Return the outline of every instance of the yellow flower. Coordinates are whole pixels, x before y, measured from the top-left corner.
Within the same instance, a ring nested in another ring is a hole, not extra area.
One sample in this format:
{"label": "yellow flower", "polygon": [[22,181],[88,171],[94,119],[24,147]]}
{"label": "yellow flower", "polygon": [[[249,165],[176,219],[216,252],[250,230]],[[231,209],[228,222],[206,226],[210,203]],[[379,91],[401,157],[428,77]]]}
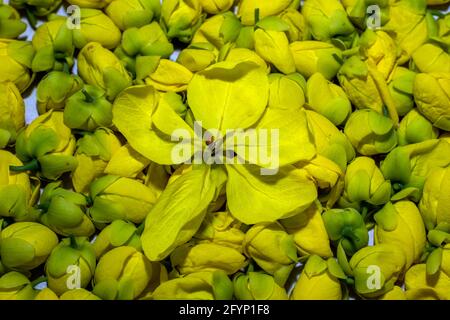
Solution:
{"label": "yellow flower", "polygon": [[[417,264],[409,269],[406,273],[405,277],[406,297],[411,300],[432,299],[450,300],[450,275],[441,268],[435,275],[427,275],[426,264]],[[444,255],[448,257],[448,254]]]}
{"label": "yellow flower", "polygon": [[7,273],[0,277],[0,300],[32,300],[35,296],[35,292],[33,288],[29,279],[24,275],[18,272],[13,271]]}
{"label": "yellow flower", "polygon": [[240,16],[241,20],[244,25],[255,25],[255,11],[259,8],[259,15],[261,19],[270,16],[275,16],[281,13],[286,9],[290,8],[297,9],[301,1],[295,0],[280,0],[266,1],[262,2],[258,0],[240,0],[238,8],[238,16]]}
{"label": "yellow flower", "polygon": [[102,224],[111,222],[118,219],[127,220],[136,223],[140,223],[144,220],[156,201],[156,196],[153,190],[136,180],[117,176],[107,175],[95,180],[90,187],[90,194],[93,204],[89,211],[94,222]]}
{"label": "yellow flower", "polygon": [[403,250],[395,245],[394,244],[378,244],[374,246],[369,246],[361,249],[353,255],[349,263],[351,269],[355,280],[355,288],[357,293],[362,296],[368,298],[374,298],[382,295],[388,292],[392,289],[399,278],[404,273],[406,260]]}
{"label": "yellow flower", "polygon": [[178,92],[185,91],[193,76],[192,72],[182,65],[176,62],[166,59],[160,59],[153,71],[143,80],[145,84],[154,86],[157,90],[164,91],[169,91]]}
{"label": "yellow flower", "polygon": [[272,276],[261,272],[248,272],[248,274],[237,273],[233,280],[235,297],[239,300],[288,300],[288,296],[285,289],[277,284]]}
{"label": "yellow flower", "polygon": [[0,82],[7,81],[14,82],[18,89],[22,93],[30,86],[34,79],[34,75],[31,70],[32,62],[35,52],[31,42],[2,39],[0,41],[0,64],[2,67],[0,70]]}
{"label": "yellow flower", "polygon": [[16,143],[16,150],[17,156],[26,164],[22,167],[15,167],[11,170],[20,171],[32,170],[38,171],[39,175],[51,180],[57,180],[63,173],[72,171],[77,167],[77,162],[73,155],[75,148],[76,141],[69,128],[63,124],[63,112],[50,111],[38,117],[19,134]]}
{"label": "yellow flower", "polygon": [[[92,42],[96,42],[108,49],[114,49],[119,45],[121,38],[121,33],[114,22],[106,15],[102,11],[95,9],[82,8],[80,11],[80,27],[73,29],[73,40],[76,48],[81,49],[89,43]],[[113,1],[114,3],[119,1]]]}
{"label": "yellow flower", "polygon": [[14,39],[18,37],[26,30],[27,26],[24,22],[20,21],[20,15],[18,11],[12,7],[6,4],[0,3],[0,38]]}
{"label": "yellow flower", "polygon": [[396,67],[391,75],[388,85],[390,93],[399,116],[405,116],[408,112],[414,108],[414,98],[413,94],[414,84],[414,80],[416,76],[416,73],[406,68],[402,67]]}
{"label": "yellow flower", "polygon": [[45,262],[53,249],[58,243],[58,239],[55,233],[47,227],[38,223],[32,222],[18,222],[12,224],[1,231],[0,257],[3,265],[8,268],[18,270],[32,270]]}
{"label": "yellow flower", "polygon": [[284,285],[297,260],[297,249],[292,235],[289,235],[279,223],[261,223],[255,225],[247,231],[244,241],[244,251],[247,256],[252,258],[264,271],[274,276],[276,281],[280,286]]}
{"label": "yellow flower", "polygon": [[397,133],[394,126],[394,122],[389,118],[371,109],[365,109],[361,110],[357,110],[351,114],[345,126],[344,132],[352,144],[359,153],[366,156],[370,156],[378,154],[386,154],[396,147],[398,140]]}
{"label": "yellow flower", "polygon": [[343,208],[352,207],[359,210],[363,201],[373,205],[382,205],[386,203],[390,200],[391,192],[391,183],[385,179],[381,171],[377,166],[374,160],[368,157],[358,157],[348,166],[345,178],[345,187],[344,192],[339,201],[339,205]]}
{"label": "yellow flower", "polygon": [[342,56],[342,52],[331,44],[325,42],[315,41],[295,41],[290,44],[290,48],[293,55],[295,64],[297,71],[307,78],[318,72],[322,74],[326,79],[331,80],[338,72],[341,66]]}
{"label": "yellow flower", "polygon": [[424,73],[431,73],[435,72],[450,73],[450,55],[437,45],[428,43],[421,46],[413,52],[412,57],[415,66],[419,72]]}
{"label": "yellow flower", "polygon": [[335,125],[342,125],[347,119],[352,110],[350,101],[341,87],[329,81],[320,73],[315,73],[308,79],[307,88],[308,106],[315,111],[323,115]]}
{"label": "yellow flower", "polygon": [[445,168],[436,168],[427,175],[423,190],[423,194],[419,204],[420,211],[426,226],[428,230],[432,230],[437,226],[441,224],[450,224],[450,205],[448,201],[448,197],[450,190],[450,167]]}
{"label": "yellow flower", "polygon": [[341,300],[343,295],[340,280],[334,275],[333,275],[329,267],[329,263],[318,256],[312,255],[309,258],[298,280],[297,281],[290,297],[291,300]]}
{"label": "yellow flower", "polygon": [[216,62],[217,57],[215,52],[209,48],[207,48],[201,44],[192,44],[187,48],[182,50],[177,58],[177,62],[182,65],[188,69],[192,72],[196,72],[201,71],[205,69]]}
{"label": "yellow flower", "polygon": [[80,6],[82,8],[95,8],[100,9],[105,7],[114,0],[67,0],[68,3],[74,5]]}
{"label": "yellow flower", "polygon": [[52,290],[48,288],[44,288],[37,293],[34,299],[35,300],[59,300],[59,298]]}
{"label": "yellow flower", "polygon": [[330,242],[321,214],[323,210],[318,204],[313,204],[305,211],[291,218],[281,220],[280,222],[284,227],[288,233],[294,237],[294,241],[301,256],[302,255],[317,255],[326,258],[333,256],[330,245]]}
{"label": "yellow flower", "polygon": [[398,131],[398,135],[399,145],[404,145],[417,143],[428,140],[438,138],[439,134],[439,130],[436,128],[424,117],[415,109],[412,109],[402,120],[399,127]]}
{"label": "yellow flower", "polygon": [[117,27],[121,30],[124,30],[135,27],[141,27],[150,24],[155,14],[152,9],[155,1],[153,0],[114,0],[106,7],[105,12],[112,20]]}
{"label": "yellow flower", "polygon": [[188,274],[197,272],[221,270],[230,275],[245,267],[247,263],[246,258],[237,250],[233,248],[214,243],[188,244],[190,243],[177,247],[171,254],[170,259],[172,267],[176,269],[181,274]]}
{"label": "yellow flower", "polygon": [[426,236],[425,227],[418,209],[414,203],[409,201],[400,201],[393,204],[389,202],[379,211],[375,215],[375,220],[377,224],[375,228],[375,243],[387,243],[395,245],[404,251],[406,258],[406,270],[414,263],[418,262],[422,255],[426,242]]}
{"label": "yellow flower", "polygon": [[222,271],[216,271],[212,272],[199,272],[189,274],[183,277],[172,279],[163,283],[158,287],[156,289],[151,296],[152,299],[157,300],[231,300],[233,293],[233,284],[226,274]]}
{"label": "yellow flower", "polygon": [[290,42],[311,40],[311,34],[310,29],[303,15],[296,9],[292,8],[288,8],[282,12],[279,16],[283,21],[289,25],[289,30],[286,31]]}
{"label": "yellow flower", "polygon": [[215,15],[227,11],[233,6],[234,2],[234,0],[199,0],[203,10],[209,14]]}
{"label": "yellow flower", "polygon": [[214,243],[232,248],[242,252],[242,245],[245,235],[245,234],[241,229],[242,224],[235,219],[229,212],[216,212],[207,214],[194,238],[201,243],[205,242],[208,243]]}
{"label": "yellow flower", "polygon": [[94,281],[94,288],[93,293],[106,300],[132,300],[140,296],[146,288],[152,278],[152,263],[141,253],[134,248],[126,246],[122,246],[111,250],[102,256],[99,261],[95,270]]}
{"label": "yellow flower", "polygon": [[82,301],[91,300],[101,300],[100,298],[89,291],[86,290],[86,289],[81,288],[72,290],[66,292],[60,296],[60,300],[84,300]]}
{"label": "yellow flower", "polygon": [[102,45],[95,42],[91,42],[84,46],[78,56],[78,69],[80,77],[88,84],[97,86],[106,91],[109,100],[113,100],[122,90],[131,85],[131,78],[125,68],[117,57],[110,51],[102,47]]}
{"label": "yellow flower", "polygon": [[402,288],[398,286],[394,286],[393,289],[383,295],[378,298],[380,300],[407,300],[407,297],[405,292]]}
{"label": "yellow flower", "polygon": [[428,74],[424,73],[418,74],[415,79],[414,86],[414,97],[419,111],[438,128],[448,131],[450,131],[450,72],[446,73],[432,73]]}
{"label": "yellow flower", "polygon": [[18,133],[25,125],[25,106],[21,95],[15,84],[11,82],[1,82],[0,85],[0,149],[5,147],[15,142]]}
{"label": "yellow flower", "polygon": [[304,78],[300,74],[296,73],[288,75],[284,75],[276,73],[269,74],[270,87],[268,108],[293,109],[297,109],[305,104],[305,95],[306,83]]}
{"label": "yellow flower", "polygon": [[383,31],[375,31],[368,29],[361,35],[360,42],[360,52],[364,58],[370,61],[384,77],[387,80],[396,66],[397,62],[398,51],[396,43],[389,35],[389,34]]}

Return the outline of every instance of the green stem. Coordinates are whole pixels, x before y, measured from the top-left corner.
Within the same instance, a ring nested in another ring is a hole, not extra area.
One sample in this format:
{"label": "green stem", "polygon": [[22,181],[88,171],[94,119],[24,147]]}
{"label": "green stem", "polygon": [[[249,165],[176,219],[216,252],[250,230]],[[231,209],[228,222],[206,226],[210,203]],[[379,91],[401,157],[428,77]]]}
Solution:
{"label": "green stem", "polygon": [[255,26],[260,20],[260,9],[258,8],[256,8],[254,13],[255,15]]}
{"label": "green stem", "polygon": [[34,159],[28,163],[21,166],[10,166],[9,169],[14,172],[34,171],[38,171],[40,167],[39,163],[37,159]]}
{"label": "green stem", "polygon": [[37,20],[36,16],[34,14],[31,10],[31,9],[27,7],[25,10],[26,16],[26,17],[30,25],[33,29],[34,30],[36,30]]}
{"label": "green stem", "polygon": [[73,235],[69,237],[70,241],[70,247],[74,249],[78,249],[78,245],[77,244],[76,239]]}
{"label": "green stem", "polygon": [[85,97],[85,101],[88,103],[92,103],[96,100],[84,89],[82,89],[82,93],[83,93]]}
{"label": "green stem", "polygon": [[144,230],[145,226],[145,222],[143,222],[137,227],[136,232],[136,234],[141,235]]}
{"label": "green stem", "polygon": [[32,280],[31,285],[33,288],[37,285],[43,282],[46,282],[47,281],[47,277],[45,276],[41,276],[39,277],[33,281]]}

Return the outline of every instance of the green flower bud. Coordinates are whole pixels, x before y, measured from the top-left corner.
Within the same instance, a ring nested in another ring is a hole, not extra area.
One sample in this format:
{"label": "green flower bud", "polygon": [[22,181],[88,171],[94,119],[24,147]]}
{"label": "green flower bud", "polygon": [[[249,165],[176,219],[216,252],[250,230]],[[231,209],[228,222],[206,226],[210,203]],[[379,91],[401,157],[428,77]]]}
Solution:
{"label": "green flower bud", "polygon": [[67,0],[68,3],[74,5],[76,5],[82,8],[92,8],[101,9],[103,8],[113,1],[114,0]]}
{"label": "green flower bud", "polygon": [[242,245],[245,235],[245,234],[241,229],[242,224],[238,221],[228,212],[216,212],[207,214],[200,227],[194,237],[196,240],[202,243],[214,243],[222,246],[226,246],[237,250],[242,251]]}
{"label": "green flower bud", "polygon": [[333,161],[340,167],[343,172],[346,170],[347,164],[355,158],[355,151],[347,136],[342,132],[330,121],[325,117],[314,111],[305,110],[308,121],[308,126],[314,139],[314,143],[317,149],[318,154],[323,156]]}
{"label": "green flower bud", "polygon": [[297,41],[290,44],[290,48],[293,55],[297,72],[301,73],[304,77],[308,78],[319,71],[328,81],[335,77],[341,67],[342,59],[342,53],[339,49],[328,43],[316,41]]}
{"label": "green flower bud", "polygon": [[100,128],[92,133],[88,133],[77,141],[77,148],[75,156],[78,163],[78,165],[72,174],[72,181],[74,188],[77,192],[88,193],[91,182],[103,174],[109,162],[122,146],[121,142],[114,132],[105,128]]}
{"label": "green flower bud", "polygon": [[360,42],[360,52],[363,57],[369,61],[372,65],[376,66],[376,69],[383,75],[385,79],[388,79],[397,64],[398,49],[396,43],[389,35],[389,34],[383,31],[373,31],[372,29],[368,29],[361,35]]}
{"label": "green flower bud", "polygon": [[31,14],[39,17],[46,16],[57,9],[61,4],[63,0],[10,0],[10,5],[17,9],[26,9]]}
{"label": "green flower bud", "polygon": [[401,56],[398,62],[399,65],[402,65],[410,59],[412,53],[424,43],[428,40],[428,29],[429,19],[433,19],[430,13],[427,14],[426,0],[417,0],[413,1],[409,0],[401,0],[390,2],[388,10],[389,14],[389,18],[383,29],[388,30],[393,37],[397,44],[402,50]]}
{"label": "green flower bud", "polygon": [[166,30],[169,38],[176,38],[183,42],[189,42],[196,31],[203,21],[203,16],[201,10],[202,8],[199,0],[167,0],[162,3],[161,12],[161,25],[165,31]]}
{"label": "green flower bud", "polygon": [[54,112],[50,111],[38,117],[24,130],[19,135],[16,142],[16,150],[17,156],[26,164],[21,167],[12,167],[11,170],[16,171],[24,171],[28,170],[37,171],[39,175],[47,179],[54,180],[58,179],[63,173],[72,171],[77,167],[77,161],[73,156],[76,142],[69,128],[63,124],[63,112]]}
{"label": "green flower bud", "polygon": [[34,300],[40,300],[38,301],[44,300],[48,301],[49,300],[59,300],[59,298],[52,290],[48,288],[43,288],[45,289],[39,290],[39,291],[34,298]]}
{"label": "green flower bud", "polygon": [[169,58],[174,50],[172,43],[170,43],[157,21],[150,24],[139,28],[131,28],[126,30],[123,34],[121,44],[115,51],[115,54],[124,62],[127,69],[135,76],[139,74],[139,80],[141,77],[142,70],[147,70],[151,67],[153,56],[158,57]]}
{"label": "green flower bud", "polygon": [[10,82],[1,82],[0,85],[0,150],[15,142],[18,133],[25,125],[25,105],[20,93],[14,83]]}
{"label": "green flower bud", "polygon": [[76,284],[70,283],[75,274],[79,276],[79,283],[82,288],[86,288],[90,281],[94,273],[96,265],[96,258],[95,253],[88,239],[83,237],[76,238],[74,237],[63,239],[60,243],[51,253],[46,263],[45,268],[49,288],[54,291],[57,295],[61,295],[66,292],[74,288]]}
{"label": "green flower bud", "polygon": [[106,13],[119,28],[120,30],[124,30],[135,27],[139,28],[151,23],[154,16],[153,10],[153,0],[116,0],[109,4],[105,10]]}
{"label": "green flower bud", "polygon": [[287,30],[287,34],[290,42],[299,41],[304,41],[311,40],[311,32],[309,26],[306,22],[304,17],[298,10],[291,8],[283,11],[279,16],[283,21],[289,25],[289,29]]}
{"label": "green flower bud", "polygon": [[353,255],[349,263],[352,270],[355,282],[355,289],[358,294],[367,298],[372,298],[380,296],[390,291],[401,276],[405,270],[406,259],[402,249],[395,245],[394,244],[378,244],[374,246],[369,246],[361,249]]}
{"label": "green flower bud", "polygon": [[233,284],[226,274],[222,271],[214,271],[212,272],[202,272],[192,273],[185,276],[167,281],[161,284],[153,293],[151,297],[155,300],[228,300],[232,299],[233,293]]}
{"label": "green flower bud", "polygon": [[274,223],[261,223],[254,226],[247,231],[243,244],[245,254],[250,257],[266,272],[274,276],[275,280],[280,286],[284,285],[289,275],[293,269],[297,260],[297,249],[293,237],[286,232],[280,224]]}
{"label": "green flower bud", "polygon": [[412,57],[415,67],[419,72],[424,73],[443,72],[441,73],[450,72],[450,55],[437,45],[428,43],[423,45],[413,52]]}
{"label": "green flower bud", "polygon": [[17,38],[26,30],[27,26],[24,22],[20,21],[20,14],[12,7],[6,4],[0,3],[0,38],[13,39]]}
{"label": "green flower bud", "polygon": [[35,54],[35,52],[31,42],[4,39],[0,41],[0,65],[2,65],[0,72],[0,82],[9,81],[13,82],[22,94],[30,85],[34,79],[34,75],[31,70],[32,61]]}
{"label": "green flower bud", "polygon": [[345,279],[345,275],[333,257],[325,260],[315,255],[311,255],[308,260],[294,288],[290,297],[291,300],[341,300],[343,295],[341,285],[338,276]]}
{"label": "green flower bud", "polygon": [[[290,8],[294,9],[298,9],[301,1],[295,0],[276,0],[263,2],[256,0],[240,0],[238,10],[238,15],[241,19],[244,25],[253,25],[257,23],[258,16],[262,19],[269,16],[275,16],[281,13],[286,9]],[[256,11],[258,11],[259,15],[254,15]]]}
{"label": "green flower bud", "polygon": [[270,88],[269,97],[269,108],[288,109],[294,109],[302,107],[305,103],[306,82],[302,75],[296,73],[288,75],[284,75],[276,73],[273,73],[269,75]]}
{"label": "green flower bud", "polygon": [[346,121],[351,111],[351,104],[345,93],[341,87],[329,81],[320,73],[316,73],[308,79],[307,86],[308,106],[315,111],[323,115],[335,125],[341,125]]}
{"label": "green flower bud", "polygon": [[[206,19],[195,33],[191,42],[192,44],[197,43],[207,43],[212,45],[219,50],[226,44],[235,42],[241,34],[242,25],[239,19],[231,12],[228,12],[216,15]],[[252,42],[253,40],[253,34],[252,36]]]}
{"label": "green flower bud", "polygon": [[400,67],[396,67],[393,72],[390,81],[388,85],[390,93],[397,111],[400,116],[404,116],[411,110],[414,108],[414,98],[413,94],[414,82],[416,75],[416,73],[406,68]]}
{"label": "green flower bud", "polygon": [[93,248],[95,252],[97,258],[99,258],[109,251],[117,247],[124,246],[129,246],[134,248],[139,251],[141,251],[140,230],[137,229],[133,223],[122,220],[116,220],[102,230],[97,236],[93,244]]}
{"label": "green flower bud", "polygon": [[303,256],[311,255],[314,254],[323,257],[332,257],[333,255],[330,246],[330,240],[327,233],[321,213],[322,213],[323,209],[320,204],[314,203],[306,210],[290,218],[281,220],[280,222],[289,234],[293,236],[299,253]]}
{"label": "green flower bud", "polygon": [[368,245],[369,235],[363,218],[359,212],[352,208],[347,208],[345,209],[332,209],[325,212],[322,217],[328,234],[330,238],[334,243],[336,247],[339,242],[341,244],[347,255],[351,256],[360,249]]}
{"label": "green flower bud", "polygon": [[45,187],[41,196],[40,203],[38,207],[41,210],[40,221],[58,234],[65,236],[91,236],[95,232],[95,228],[92,222],[84,213],[87,206],[87,201],[85,196],[65,189],[61,187],[60,188],[61,182],[49,183],[46,187]]}
{"label": "green flower bud", "polygon": [[268,17],[256,23],[257,28],[254,34],[255,52],[267,62],[273,65],[276,69],[285,74],[290,74],[296,71],[296,67],[292,52],[289,49],[289,40],[285,32],[289,29],[289,25],[284,22],[281,18],[275,17]]}
{"label": "green flower bud", "polygon": [[233,278],[234,292],[235,297],[239,300],[287,300],[288,296],[285,289],[277,284],[273,276],[262,272],[248,272],[247,274],[239,273]]}
{"label": "green flower bud", "polygon": [[400,146],[404,145],[417,143],[428,140],[438,138],[439,134],[439,130],[433,127],[432,124],[415,109],[413,109],[403,118],[400,124],[398,131],[398,138]]}
{"label": "green flower bud", "polygon": [[379,154],[386,154],[396,147],[398,140],[397,133],[394,128],[394,124],[392,120],[370,109],[354,111],[350,116],[345,126],[344,132],[354,147],[360,154],[368,156]]}
{"label": "green flower bud", "polygon": [[428,230],[432,230],[441,224],[450,224],[450,204],[448,201],[448,196],[450,188],[450,167],[445,168],[436,168],[427,175],[423,190],[423,194],[419,204],[420,211],[426,226]]}
{"label": "green flower bud", "polygon": [[[450,274],[441,269],[437,274],[431,276],[427,274],[427,270],[426,264],[418,264],[413,266],[406,272],[405,279],[406,295],[408,300],[449,300],[450,298],[449,290],[450,284]],[[448,257],[448,254],[444,255]]]}
{"label": "green flower bud", "polygon": [[429,74],[423,73],[417,75],[414,84],[414,96],[418,109],[434,126],[443,130],[450,131],[450,72],[446,73],[433,73]]}
{"label": "green flower bud", "polygon": [[58,239],[55,233],[45,226],[34,222],[18,222],[12,224],[1,231],[0,250],[0,256],[3,265],[9,269],[26,270],[30,270],[35,268],[44,263],[52,250],[58,243]]}
{"label": "green flower bud", "polygon": [[370,5],[376,5],[380,8],[380,13],[381,25],[385,24],[389,18],[389,0],[342,0],[342,3],[345,8],[348,15],[351,21],[361,29],[366,29],[368,25],[368,20],[370,12],[367,12]]}
{"label": "green flower bud", "polygon": [[395,125],[397,125],[399,120],[394,101],[391,96],[386,82],[383,76],[370,61],[366,62],[362,61],[358,56],[351,56],[343,65],[338,74],[339,82],[352,103],[357,109],[371,109],[380,114],[384,114],[386,108]]}
{"label": "green flower bud", "polygon": [[214,243],[208,243],[192,244],[188,243],[175,249],[170,256],[171,264],[180,274],[187,274],[204,271],[210,271],[221,270],[230,275],[245,267],[247,263],[246,258],[236,249]]}
{"label": "green flower bud", "polygon": [[192,44],[187,48],[182,50],[179,55],[177,59],[178,63],[184,66],[192,72],[196,72],[201,71],[205,69],[216,62],[217,57],[215,52],[211,49],[209,44]]}
{"label": "green flower bud", "polygon": [[384,161],[381,162],[381,169],[385,178],[389,180],[393,183],[394,190],[399,192],[392,197],[394,201],[409,197],[416,202],[420,200],[424,183],[426,178],[435,168],[444,168],[450,165],[450,158],[442,155],[450,155],[450,143],[443,139],[433,139],[418,143],[402,146],[396,148],[388,154]]}
{"label": "green flower bud", "polygon": [[131,78],[125,68],[116,56],[110,51],[101,46],[101,44],[94,42],[92,42],[85,45],[78,55],[78,68],[79,74],[84,81],[88,84],[99,87],[106,91],[107,97],[111,101],[115,98],[117,94],[127,87],[131,85]]}
{"label": "green flower bud", "polygon": [[[80,27],[73,30],[73,41],[76,48],[81,49],[89,43],[94,42],[100,43],[104,47],[108,49],[114,49],[119,45],[121,38],[121,32],[114,22],[100,10],[84,8],[80,10]],[[112,1],[114,3],[120,1]]]}
{"label": "green flower bud", "polygon": [[391,185],[389,181],[385,180],[381,171],[377,166],[375,162],[372,158],[364,157],[358,157],[348,166],[345,178],[345,187],[344,192],[339,201],[339,205],[343,208],[353,207],[358,210],[365,205],[361,202],[365,202],[372,205],[382,205],[386,203],[390,200],[391,192]]}
{"label": "green flower bud", "polygon": [[33,36],[32,44],[36,52],[32,62],[32,68],[34,72],[48,71],[53,70],[61,71],[70,69],[74,63],[74,59],[73,57],[75,48],[73,44],[73,34],[71,29],[67,26],[66,19],[57,15],[55,18],[39,26]]}
{"label": "green flower bud", "polygon": [[152,279],[152,263],[141,253],[134,248],[126,246],[122,246],[111,250],[103,255],[100,259],[95,270],[94,281],[94,288],[93,293],[105,300],[132,300],[140,296]]}
{"label": "green flower bud", "polygon": [[69,128],[90,131],[94,131],[100,127],[112,127],[112,104],[106,99],[104,91],[100,88],[93,86],[87,85],[80,91],[79,91],[67,99],[66,106],[64,110],[64,122]]}
{"label": "green flower bud", "polygon": [[39,114],[43,114],[52,109],[57,110],[64,109],[67,99],[76,92],[82,89],[83,85],[83,82],[80,77],[63,72],[58,71],[54,71],[45,75],[43,79],[39,83],[37,87],[37,105]]}
{"label": "green flower bud", "polygon": [[425,247],[426,239],[425,227],[418,209],[414,203],[409,201],[400,201],[393,204],[389,201],[381,210],[376,213],[374,217],[377,224],[375,228],[375,243],[387,243],[395,245],[404,251],[406,259],[406,270],[414,263],[419,261]]}
{"label": "green flower bud", "polygon": [[93,204],[89,211],[93,220],[98,223],[109,223],[115,220],[120,219],[127,220],[136,223],[140,223],[144,220],[148,213],[156,202],[156,196],[153,190],[136,180],[108,175],[95,180],[90,187],[90,194]]}
{"label": "green flower bud", "polygon": [[437,21],[438,25],[438,36],[440,40],[448,46],[450,45],[450,16],[448,13],[443,17],[442,17]]}
{"label": "green flower bud", "polygon": [[81,288],[77,289],[73,290],[67,291],[60,296],[60,300],[80,300],[84,301],[89,300],[101,300],[99,297],[90,292],[85,289]]}
{"label": "green flower bud", "polygon": [[10,172],[10,166],[21,166],[22,162],[18,158],[8,151],[0,150],[0,217],[11,217],[15,219],[13,220],[20,221],[26,220],[30,217],[29,206],[31,203],[32,194],[29,176],[25,173]]}
{"label": "green flower bud", "polygon": [[302,12],[308,25],[310,26],[312,35],[316,40],[323,41],[328,41],[335,37],[344,39],[354,33],[355,29],[349,20],[346,12],[340,1],[336,0],[306,0],[302,8]]}
{"label": "green flower bud", "polygon": [[32,286],[30,281],[27,277],[20,273],[14,271],[3,275],[0,279],[0,300],[32,300],[36,294]]}
{"label": "green flower bud", "polygon": [[204,12],[214,15],[217,14],[230,10],[234,3],[234,0],[200,0],[200,4]]}

